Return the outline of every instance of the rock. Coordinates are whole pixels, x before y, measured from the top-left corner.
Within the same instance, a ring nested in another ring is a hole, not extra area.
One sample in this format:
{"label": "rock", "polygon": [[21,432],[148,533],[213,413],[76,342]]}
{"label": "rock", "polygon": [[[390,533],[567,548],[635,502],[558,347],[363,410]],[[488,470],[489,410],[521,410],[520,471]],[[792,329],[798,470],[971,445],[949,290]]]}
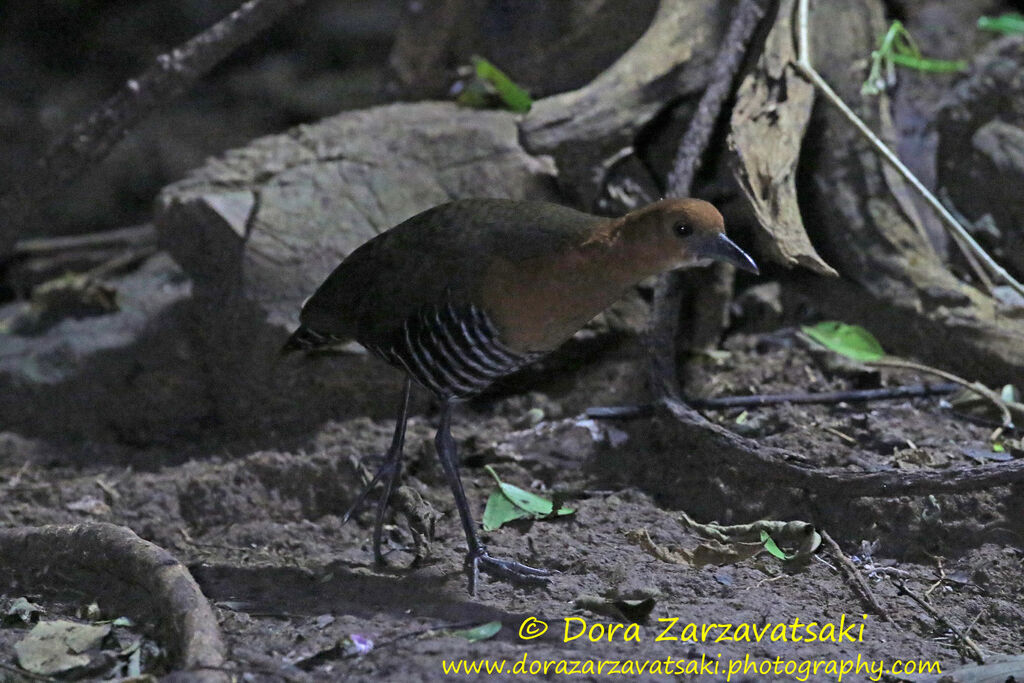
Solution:
{"label": "rock", "polygon": [[194,280],[198,295],[223,302],[236,294],[256,304],[274,326],[294,326],[302,303],[342,258],[366,240],[422,210],[455,198],[486,197],[553,200],[553,164],[546,158],[527,155],[518,144],[517,116],[509,112],[469,110],[445,103],[400,104],[351,112],[256,141],[241,149],[231,151],[163,190],[157,201],[156,221],[162,243]]}

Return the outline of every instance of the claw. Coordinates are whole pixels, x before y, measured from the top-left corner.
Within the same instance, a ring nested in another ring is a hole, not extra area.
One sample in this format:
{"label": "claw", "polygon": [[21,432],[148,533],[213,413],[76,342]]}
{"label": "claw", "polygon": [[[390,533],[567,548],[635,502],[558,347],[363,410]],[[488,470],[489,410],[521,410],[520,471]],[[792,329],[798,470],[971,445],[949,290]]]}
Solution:
{"label": "claw", "polygon": [[492,557],[482,545],[475,550],[471,550],[466,557],[467,570],[469,574],[469,591],[474,596],[479,572],[481,571],[514,584],[532,586],[545,585],[556,572],[541,568],[535,568],[510,560],[504,560]]}

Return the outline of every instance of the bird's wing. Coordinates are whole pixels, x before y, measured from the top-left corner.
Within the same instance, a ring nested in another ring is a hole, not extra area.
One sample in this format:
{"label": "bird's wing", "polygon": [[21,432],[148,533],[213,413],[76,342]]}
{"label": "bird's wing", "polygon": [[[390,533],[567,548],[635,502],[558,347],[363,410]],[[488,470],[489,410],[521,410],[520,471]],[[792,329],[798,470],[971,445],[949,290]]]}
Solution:
{"label": "bird's wing", "polygon": [[433,208],[415,216],[365,243],[346,258],[307,302],[302,312],[302,323],[321,332],[378,344],[385,344],[408,318],[419,315],[424,309],[479,304],[480,288],[490,264],[530,259],[572,243],[598,219],[593,216],[549,203],[481,199],[456,201]]}

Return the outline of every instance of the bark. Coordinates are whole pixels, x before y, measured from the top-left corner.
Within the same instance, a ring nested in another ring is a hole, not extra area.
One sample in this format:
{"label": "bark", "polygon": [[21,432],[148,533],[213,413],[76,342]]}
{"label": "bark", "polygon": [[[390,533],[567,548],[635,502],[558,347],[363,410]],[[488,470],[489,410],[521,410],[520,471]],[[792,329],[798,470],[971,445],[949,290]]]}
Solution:
{"label": "bark", "polygon": [[[865,324],[889,352],[914,357],[973,379],[996,385],[1024,382],[1024,322],[1001,309],[997,302],[954,277],[896,198],[906,192],[903,181],[872,151],[867,142],[830,103],[817,102],[802,155],[802,210],[813,242],[821,256],[841,274],[842,280],[823,286],[819,280],[800,280],[820,309],[847,322]],[[827,81],[871,128],[890,142],[894,137],[886,98],[860,95],[860,86],[867,74],[865,59],[886,27],[883,3],[877,0],[861,3],[818,3],[811,12],[812,61]]]}

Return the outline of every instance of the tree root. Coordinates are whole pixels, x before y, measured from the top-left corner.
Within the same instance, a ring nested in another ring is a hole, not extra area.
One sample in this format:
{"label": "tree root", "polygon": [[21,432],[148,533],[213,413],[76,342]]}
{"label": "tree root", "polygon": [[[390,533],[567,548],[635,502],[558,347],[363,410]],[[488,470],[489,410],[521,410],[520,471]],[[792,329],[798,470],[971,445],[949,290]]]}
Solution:
{"label": "tree root", "polygon": [[0,529],[0,556],[5,574],[19,574],[34,582],[33,590],[38,590],[40,581],[66,581],[61,575],[82,573],[99,575],[101,579],[95,589],[110,602],[120,599],[132,589],[140,591],[151,601],[145,616],[159,624],[163,643],[167,648],[179,672],[171,677],[186,675],[189,680],[218,683],[229,679],[223,672],[203,669],[225,664],[225,649],[215,615],[188,570],[166,550],[140,538],[128,528],[106,523],[61,526],[21,527]]}
{"label": "tree root", "polygon": [[805,488],[834,498],[879,497],[959,493],[1024,482],[1024,460],[1015,460],[998,464],[940,470],[911,472],[896,470],[873,472],[852,472],[845,470],[819,469],[800,464],[801,457],[785,449],[760,445],[755,441],[739,436],[720,426],[711,422],[689,407],[673,399],[664,399],[655,405],[654,429],[662,433],[664,443],[688,444],[695,457],[704,457],[717,463],[727,462],[752,476],[775,485]]}

